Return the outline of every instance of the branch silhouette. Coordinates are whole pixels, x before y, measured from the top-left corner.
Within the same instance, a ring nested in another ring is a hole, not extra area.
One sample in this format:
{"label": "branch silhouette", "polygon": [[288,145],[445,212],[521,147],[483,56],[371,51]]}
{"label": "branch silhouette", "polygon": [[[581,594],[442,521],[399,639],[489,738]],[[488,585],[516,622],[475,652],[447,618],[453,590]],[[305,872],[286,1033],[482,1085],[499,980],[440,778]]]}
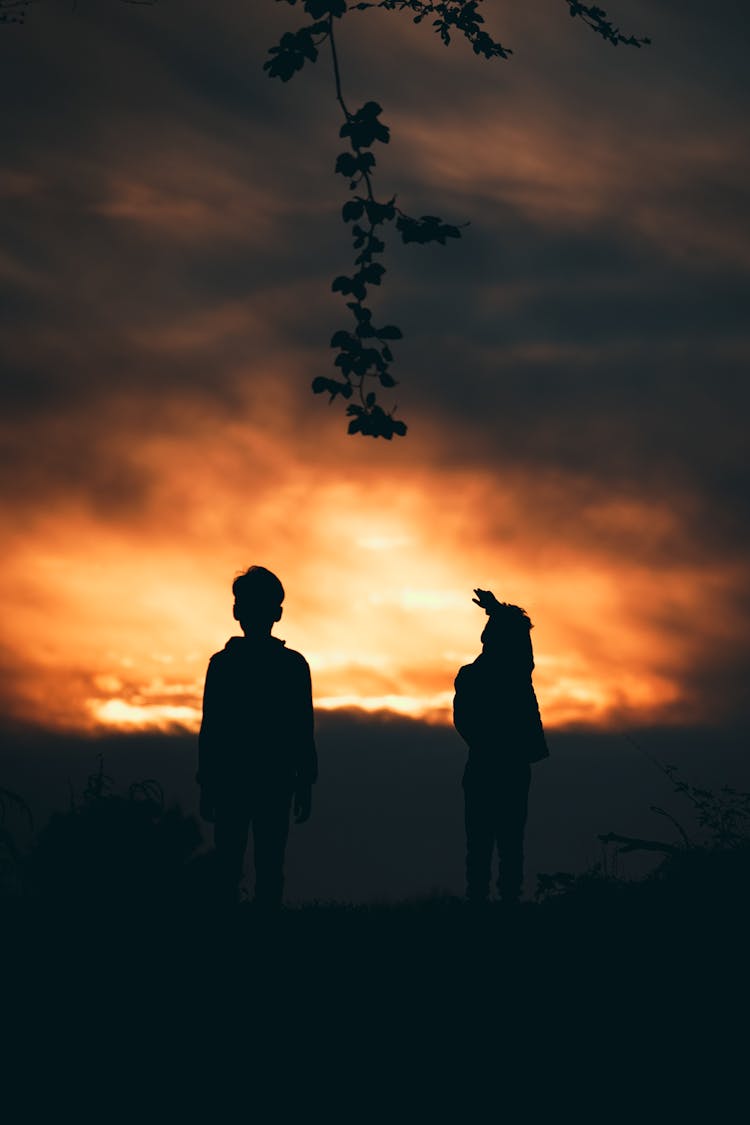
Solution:
{"label": "branch silhouette", "polygon": [[[378,259],[386,248],[381,228],[393,222],[404,243],[445,243],[461,236],[461,227],[431,214],[413,219],[396,204],[397,196],[377,198],[372,185],[376,162],[373,146],[390,142],[390,130],[380,119],[383,107],[372,99],[352,113],[344,97],[334,23],[351,14],[375,8],[410,13],[416,25],[433,16],[432,26],[447,47],[454,33],[462,34],[476,54],[488,59],[507,59],[513,54],[482,27],[484,20],[478,9],[483,0],[443,0],[434,3],[421,0],[363,0],[349,5],[345,0],[301,0],[301,6],[313,22],[283,36],[277,45],[270,48],[264,67],[269,76],[288,81],[309,62],[315,63],[322,43],[329,43],[336,99],[345,119],[338,136],[348,139],[351,150],[338,154],[334,171],[348,179],[353,197],[342,207],[342,220],[351,226],[355,255],[353,273],[336,276],[331,289],[351,299],[345,302],[354,319],[353,329],[340,329],[333,334],[330,345],[339,351],[334,361],[337,377],[317,376],[311,384],[314,394],[327,393],[331,404],[339,395],[343,400],[359,399],[347,405],[348,433],[389,439],[407,434],[407,425],[381,406],[373,386],[389,389],[397,385],[390,369],[394,359],[389,342],[403,338],[401,328],[395,325],[376,327],[368,300],[369,288],[380,285],[386,270]],[[571,17],[579,19],[613,45],[623,44],[640,47],[650,40],[623,35],[600,8],[566,0]],[[279,0],[295,7],[299,0]]]}

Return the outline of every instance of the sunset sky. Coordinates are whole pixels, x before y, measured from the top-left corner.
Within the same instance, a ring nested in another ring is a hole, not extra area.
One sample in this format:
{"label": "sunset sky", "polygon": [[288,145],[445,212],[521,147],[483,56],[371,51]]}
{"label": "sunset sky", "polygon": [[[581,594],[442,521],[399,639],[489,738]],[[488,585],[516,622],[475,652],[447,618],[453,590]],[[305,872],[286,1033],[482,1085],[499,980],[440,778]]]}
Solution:
{"label": "sunset sky", "polygon": [[2,366],[2,704],[7,716],[58,730],[197,725],[206,660],[232,633],[230,582],[252,562],[275,569],[288,591],[278,634],[309,658],[319,708],[362,707],[448,722],[455,670],[477,654],[484,615],[470,600],[477,585],[525,607],[534,621],[535,683],[547,727],[732,724],[743,716],[749,661],[747,462],[750,240],[747,10],[741,3],[722,3],[720,16],[698,0],[611,0],[607,12],[626,32],[653,38],[648,49],[612,48],[568,16],[563,0],[487,0],[487,23],[514,56],[489,62],[396,13],[362,12],[342,20],[338,42],[348,102],[380,101],[393,141],[378,151],[377,185],[410,213],[470,224],[446,247],[388,245],[385,282],[372,301],[380,321],[400,324],[392,399],[410,432],[393,443],[346,436],[343,409],[309,393],[313,377],[332,373],[331,333],[346,324],[345,308],[329,282],[351,264],[349,237],[339,218],[347,183],[333,174],[340,122],[327,52],[286,85],[263,75],[267,48],[304,20],[299,8],[267,0],[161,1],[155,7],[63,0],[31,7],[24,26],[0,26],[3,139],[0,154],[0,362]]}

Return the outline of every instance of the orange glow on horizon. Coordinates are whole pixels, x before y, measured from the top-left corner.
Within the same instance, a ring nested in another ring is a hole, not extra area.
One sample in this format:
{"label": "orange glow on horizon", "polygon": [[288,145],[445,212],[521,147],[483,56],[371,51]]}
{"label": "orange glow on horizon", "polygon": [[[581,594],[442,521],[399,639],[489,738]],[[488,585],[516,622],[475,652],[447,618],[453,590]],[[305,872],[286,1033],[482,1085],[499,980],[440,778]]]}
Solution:
{"label": "orange glow on horizon", "polygon": [[[589,541],[549,546],[548,513],[564,502],[571,485],[517,478],[500,482],[491,474],[429,468],[429,451],[417,450],[425,464],[408,472],[356,468],[343,474],[329,468],[310,473],[303,461],[239,424],[221,441],[155,442],[140,451],[158,483],[144,513],[124,527],[79,509],[51,512],[10,535],[4,563],[6,589],[13,594],[5,625],[14,688],[5,705],[12,714],[59,729],[198,729],[206,660],[237,629],[231,618],[231,580],[252,561],[275,569],[286,586],[285,613],[275,632],[310,660],[317,707],[388,711],[450,723],[453,682],[458,667],[476,657],[484,615],[470,600],[476,585],[525,606],[534,622],[535,683],[545,724],[550,729],[580,722],[601,726],[700,717],[702,704],[685,686],[700,644],[716,641],[728,627],[727,600],[736,576],[673,564],[659,575],[613,548],[618,533],[668,538],[679,531],[670,513],[643,505],[588,500],[590,520],[610,538],[600,550]],[[696,635],[675,631],[666,621],[689,621]],[[698,608],[710,592],[712,605],[701,618]]]}

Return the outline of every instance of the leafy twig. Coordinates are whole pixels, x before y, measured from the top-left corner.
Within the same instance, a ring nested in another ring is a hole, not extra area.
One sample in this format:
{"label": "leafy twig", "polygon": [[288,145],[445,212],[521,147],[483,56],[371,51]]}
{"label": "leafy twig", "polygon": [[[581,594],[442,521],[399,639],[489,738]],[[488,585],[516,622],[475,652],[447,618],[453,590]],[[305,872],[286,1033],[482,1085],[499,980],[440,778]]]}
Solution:
{"label": "leafy twig", "polygon": [[607,13],[602,9],[596,6],[589,6],[574,0],[564,0],[568,5],[569,13],[572,18],[579,17],[588,26],[603,38],[614,46],[621,44],[640,48],[651,43],[650,38],[646,37],[625,36],[620,31],[607,17]]}
{"label": "leafy twig", "polygon": [[[379,389],[397,386],[390,369],[394,358],[389,343],[403,337],[398,325],[376,326],[367,300],[370,287],[380,285],[386,270],[378,260],[386,248],[381,228],[393,221],[404,243],[426,244],[460,237],[460,227],[428,214],[415,220],[397,206],[396,197],[377,199],[372,185],[377,160],[372,149],[376,143],[388,144],[389,128],[379,119],[383,108],[372,99],[355,111],[349,109],[343,93],[334,22],[351,13],[375,8],[390,11],[408,11],[417,25],[432,16],[432,26],[447,47],[454,32],[464,36],[477,56],[508,59],[512,53],[485,30],[479,8],[483,0],[363,0],[350,4],[343,0],[299,0],[311,22],[294,32],[286,32],[271,50],[264,67],[269,76],[288,81],[309,62],[316,62],[322,42],[329,42],[336,98],[345,120],[338,134],[349,141],[350,150],[338,154],[334,170],[348,179],[353,198],[342,207],[342,220],[351,226],[355,256],[353,273],[336,276],[331,288],[349,299],[346,303],[354,318],[353,329],[335,331],[330,345],[339,352],[334,361],[337,377],[317,376],[312,383],[313,392],[329,394],[329,400],[358,398],[347,406],[348,432],[389,439],[406,434],[406,423],[396,419],[379,404],[373,382]],[[578,17],[609,42],[640,46],[649,40],[624,37],[607,19],[604,10],[567,0],[571,16]],[[284,0],[293,7],[298,0]]]}

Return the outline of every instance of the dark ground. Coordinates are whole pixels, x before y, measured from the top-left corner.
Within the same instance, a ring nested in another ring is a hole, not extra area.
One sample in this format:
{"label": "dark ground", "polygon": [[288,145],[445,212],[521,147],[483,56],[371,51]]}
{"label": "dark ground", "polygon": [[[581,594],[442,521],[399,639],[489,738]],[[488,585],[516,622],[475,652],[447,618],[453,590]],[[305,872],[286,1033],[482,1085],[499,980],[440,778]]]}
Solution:
{"label": "dark ground", "polygon": [[605,1120],[635,1099],[637,1120],[673,1120],[705,1096],[717,1111],[742,1066],[747,998],[746,932],[736,907],[708,916],[697,903],[613,902],[528,905],[509,916],[496,906],[476,915],[458,900],[434,899],[388,907],[315,906],[289,909],[269,918],[243,906],[231,917],[184,915],[70,915],[47,911],[15,916],[6,963],[10,969],[5,1022],[16,1027],[16,1039],[61,1067],[68,1090],[93,1090],[101,1081],[163,1119],[185,1103],[213,1117],[270,1120],[322,1115],[360,1120],[371,1112],[392,1121],[433,1118],[537,1120],[595,1109]]}
{"label": "dark ground", "polygon": [[[431,886],[460,886],[462,850],[458,785],[463,755],[445,730],[397,721],[326,717],[319,726],[323,774],[311,824],[295,831],[289,852],[290,905],[278,914],[259,913],[248,901],[229,912],[218,910],[210,895],[210,853],[192,854],[193,739],[182,738],[36,739],[26,730],[7,742],[6,785],[34,799],[39,829],[71,780],[78,799],[100,752],[121,796],[107,810],[123,809],[128,782],[152,775],[164,780],[167,833],[147,840],[133,872],[115,870],[106,845],[69,852],[71,816],[56,821],[63,836],[48,836],[35,892],[5,894],[3,1030],[10,1033],[5,1059],[10,1083],[32,1065],[24,1090],[28,1105],[51,1090],[56,1106],[86,1107],[100,1120],[122,1101],[139,1120],[193,1115],[264,1121],[304,1117],[405,1120],[433,1118],[536,1120],[587,1113],[672,1122],[707,1099],[703,1117],[717,1118],[745,1066],[749,860],[746,849],[673,869],[670,877],[636,881],[583,876],[563,893],[509,912],[497,904],[474,911],[454,893],[430,893]],[[647,810],[649,803],[682,807],[663,774],[622,738],[573,734],[551,738],[552,757],[536,774],[528,848],[535,870],[583,870],[599,853],[595,833],[610,830],[666,837],[671,825]],[[699,734],[641,732],[638,744],[678,763],[691,781],[742,784],[737,736],[708,742]],[[23,818],[9,810],[22,843]],[[169,844],[154,860],[153,839]],[[176,800],[187,814],[168,812]]]}

